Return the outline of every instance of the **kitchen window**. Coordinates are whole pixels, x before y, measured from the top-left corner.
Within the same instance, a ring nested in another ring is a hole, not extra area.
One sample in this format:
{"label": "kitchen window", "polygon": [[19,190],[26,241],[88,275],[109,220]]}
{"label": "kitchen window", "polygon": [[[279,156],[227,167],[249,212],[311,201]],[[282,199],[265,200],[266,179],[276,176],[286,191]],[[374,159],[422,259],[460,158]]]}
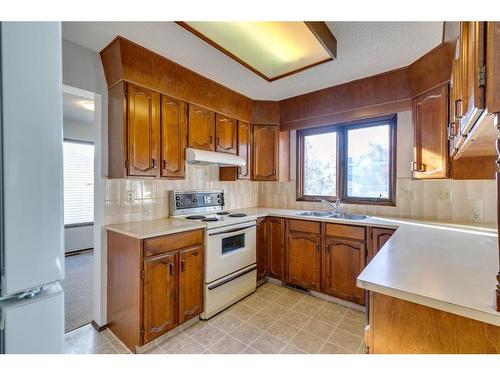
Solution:
{"label": "kitchen window", "polygon": [[306,201],[318,201],[322,199],[333,201],[339,198],[345,203],[395,205],[395,184],[396,174],[395,170],[396,154],[396,116],[390,116],[361,122],[335,125],[318,128],[299,130],[297,134],[297,200]]}
{"label": "kitchen window", "polygon": [[65,140],[63,144],[64,180],[64,223],[65,227],[69,227],[89,225],[93,224],[94,218],[94,144],[87,142]]}

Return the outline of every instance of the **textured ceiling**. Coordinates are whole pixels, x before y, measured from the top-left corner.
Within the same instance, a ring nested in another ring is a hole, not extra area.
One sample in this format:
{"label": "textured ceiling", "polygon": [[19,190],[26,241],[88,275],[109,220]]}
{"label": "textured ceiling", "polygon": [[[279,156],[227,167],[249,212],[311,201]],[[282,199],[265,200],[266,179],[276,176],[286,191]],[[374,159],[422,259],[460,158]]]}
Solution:
{"label": "textured ceiling", "polygon": [[408,65],[439,44],[442,39],[443,22],[326,22],[338,41],[338,54],[337,59],[285,78],[272,82],[268,82],[173,22],[63,22],[63,38],[98,52],[116,36],[120,35],[156,52],[202,75],[220,83],[253,99],[278,100],[346,82]]}

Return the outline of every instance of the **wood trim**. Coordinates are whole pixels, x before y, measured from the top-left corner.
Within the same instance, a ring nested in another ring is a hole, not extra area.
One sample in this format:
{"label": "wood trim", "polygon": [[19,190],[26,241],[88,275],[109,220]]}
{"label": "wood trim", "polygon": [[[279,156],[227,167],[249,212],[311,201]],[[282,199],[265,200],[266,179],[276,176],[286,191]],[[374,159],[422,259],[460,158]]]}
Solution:
{"label": "wood trim", "polygon": [[500,22],[487,22],[486,37],[486,64],[487,84],[485,88],[485,101],[486,107],[489,113],[500,113]]}
{"label": "wood trim", "polygon": [[316,38],[323,47],[330,55],[332,59],[336,59],[337,55],[337,41],[335,37],[328,27],[325,22],[321,21],[304,21],[306,25]]}
{"label": "wood trim", "polygon": [[[499,118],[500,114],[496,114],[495,119],[495,124],[498,135],[496,142],[496,146],[498,157],[496,161],[497,170],[496,174],[497,194],[497,226],[500,231],[500,120]],[[496,276],[497,282],[495,291],[496,301],[496,310],[500,312],[500,240],[498,241],[499,259],[499,270]]]}
{"label": "wood trim", "polygon": [[496,165],[496,156],[479,156],[477,157],[464,157],[457,159],[450,160],[450,178],[454,180],[465,180],[476,179],[480,180],[487,179],[495,179]]}
{"label": "wood trim", "polygon": [[252,102],[251,119],[251,123],[255,124],[278,125],[280,124],[280,115],[279,102],[277,101],[259,100],[255,100]]}
{"label": "wood trim", "polygon": [[[272,82],[277,80],[297,73],[311,68],[316,66],[333,60],[335,56],[319,61],[313,63],[303,67],[273,77],[269,77],[263,73],[214,41],[195,28],[183,21],[176,21],[177,24],[210,45],[245,67],[262,78],[269,82]],[[328,38],[326,31],[327,30],[321,29],[319,25],[314,26],[315,30],[313,30],[306,24],[311,31],[311,32],[317,39],[331,57],[332,53],[329,48],[332,48],[333,44],[332,40]],[[335,55],[336,53],[336,40],[330,31],[331,36],[335,42]],[[314,22],[315,24],[322,23],[328,29],[324,22]],[[321,39],[316,33],[321,32]],[[326,41],[327,47],[325,44]]]}

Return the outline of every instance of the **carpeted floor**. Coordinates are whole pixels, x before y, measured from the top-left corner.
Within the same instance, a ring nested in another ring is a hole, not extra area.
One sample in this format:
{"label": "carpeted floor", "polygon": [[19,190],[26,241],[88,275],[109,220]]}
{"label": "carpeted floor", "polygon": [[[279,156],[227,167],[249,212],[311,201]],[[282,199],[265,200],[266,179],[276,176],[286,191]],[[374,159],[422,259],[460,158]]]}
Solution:
{"label": "carpeted floor", "polygon": [[92,318],[93,302],[93,250],[88,250],[76,255],[66,256],[65,261],[65,280],[61,283],[65,293],[65,332],[71,331],[91,322]]}

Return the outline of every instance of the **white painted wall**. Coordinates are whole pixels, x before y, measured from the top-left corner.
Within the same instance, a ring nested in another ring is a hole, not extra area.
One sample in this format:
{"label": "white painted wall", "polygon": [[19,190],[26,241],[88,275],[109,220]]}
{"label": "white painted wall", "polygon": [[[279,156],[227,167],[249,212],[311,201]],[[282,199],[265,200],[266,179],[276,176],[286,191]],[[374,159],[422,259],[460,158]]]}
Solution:
{"label": "white painted wall", "polygon": [[63,71],[63,84],[94,93],[96,120],[96,129],[94,141],[95,147],[95,176],[94,183],[95,189],[94,206],[94,304],[93,320],[101,326],[106,324],[106,303],[107,295],[106,290],[107,266],[106,233],[104,225],[105,219],[105,178],[107,171],[107,88],[100,58],[97,53],[63,39],[62,43]]}

